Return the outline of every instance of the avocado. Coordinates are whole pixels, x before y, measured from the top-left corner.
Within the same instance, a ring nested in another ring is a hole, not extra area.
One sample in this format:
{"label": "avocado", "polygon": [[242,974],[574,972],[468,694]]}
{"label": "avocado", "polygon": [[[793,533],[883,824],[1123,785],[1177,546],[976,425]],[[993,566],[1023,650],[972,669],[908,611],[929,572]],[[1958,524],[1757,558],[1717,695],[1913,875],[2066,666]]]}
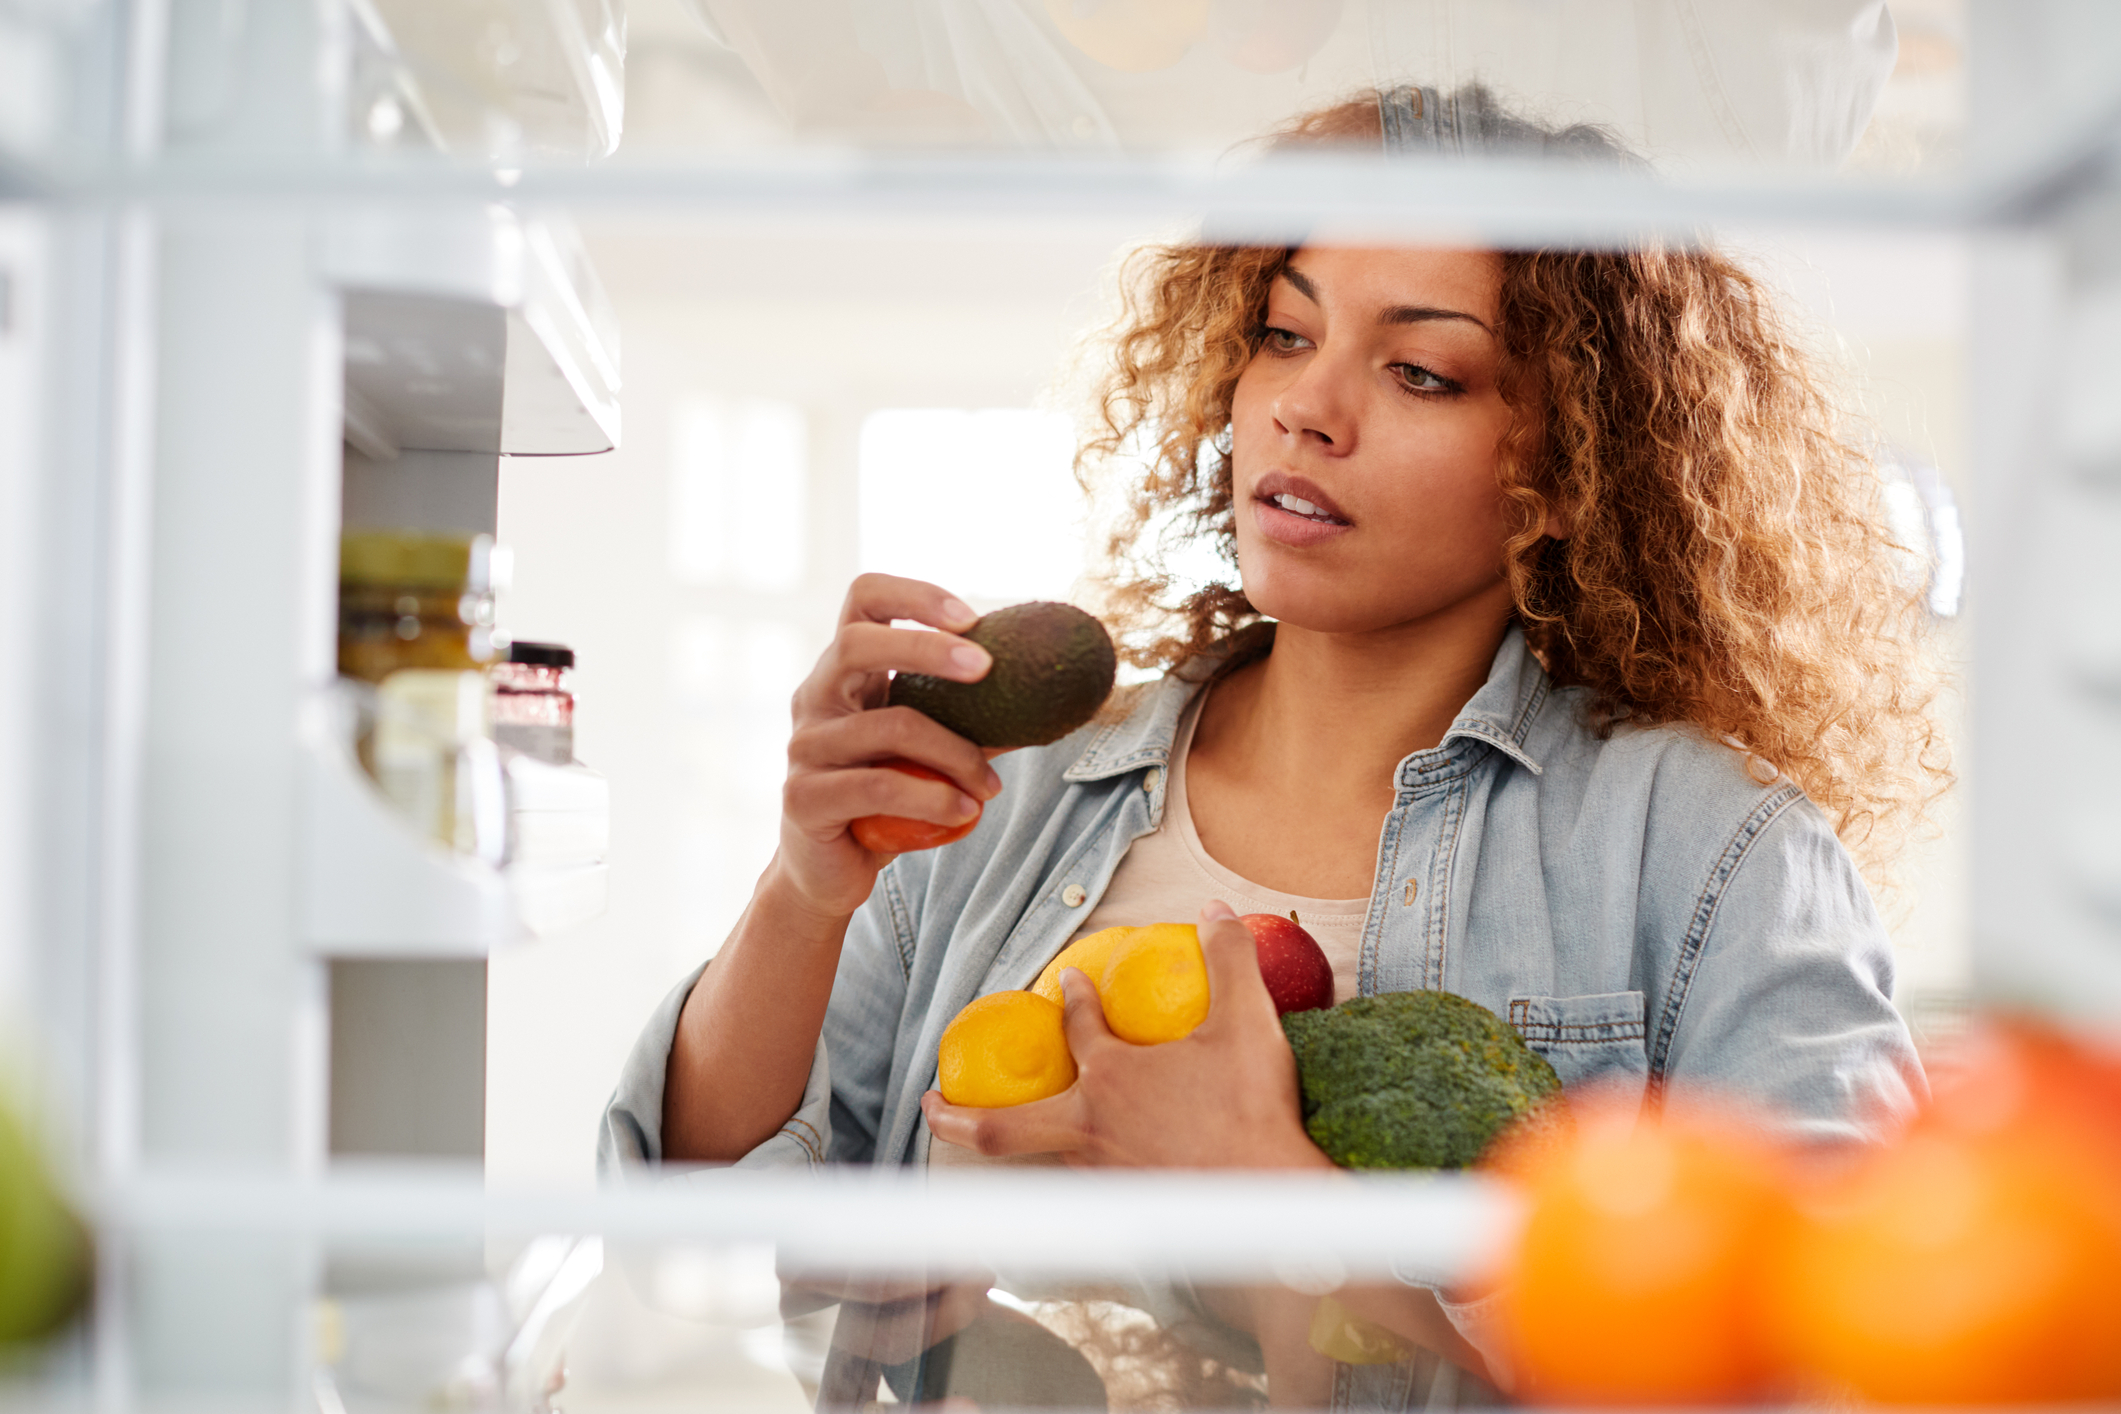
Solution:
{"label": "avocado", "polygon": [[1113,688],[1117,656],[1107,631],[1096,618],[1069,604],[1039,601],[1011,606],[986,615],[962,636],[986,649],[995,661],[986,676],[973,684],[902,672],[892,680],[887,704],[911,706],[984,748],[1012,748],[1048,744],[1077,729],[1097,712]]}

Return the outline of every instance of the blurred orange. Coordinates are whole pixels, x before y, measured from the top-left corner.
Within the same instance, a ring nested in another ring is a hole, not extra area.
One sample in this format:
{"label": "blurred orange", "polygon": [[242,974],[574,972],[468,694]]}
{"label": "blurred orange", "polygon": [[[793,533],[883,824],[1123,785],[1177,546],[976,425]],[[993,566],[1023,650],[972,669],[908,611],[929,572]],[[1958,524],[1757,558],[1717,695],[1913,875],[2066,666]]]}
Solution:
{"label": "blurred orange", "polygon": [[1151,1045],[1178,1039],[1193,1031],[1208,1014],[1210,995],[1205,963],[1195,925],[1160,923],[1135,929],[1114,947],[1097,984],[1108,1026],[1114,1034],[1134,1044]]}
{"label": "blurred orange", "polygon": [[1808,1217],[1770,1278],[1781,1342],[1795,1368],[1828,1389],[1844,1388],[1875,1402],[1937,1404],[2043,1401],[2070,1397],[2083,1384],[2088,1317],[2098,1302],[2112,1299],[2109,1279],[2116,1253],[2100,1253],[2090,1206],[2067,1165],[2057,1165],[2053,1151],[1971,1143],[1960,1137],[1922,1132],[1895,1149],[1880,1152],[1843,1191]]}
{"label": "blurred orange", "polygon": [[2121,1065],[2115,1058],[2027,1020],[2009,1019],[1980,1025],[1960,1049],[1933,1102],[1900,1145],[1870,1153],[1845,1181],[1813,1203],[1769,1277],[1778,1337],[1793,1367],[1817,1387],[1891,1403],[1989,1403],[2121,1397]]}
{"label": "blurred orange", "polygon": [[1640,1101],[1594,1097],[1575,1104],[1575,1136],[1525,1160],[1528,1221],[1504,1278],[1501,1318],[1520,1399],[1561,1404],[1656,1404],[1725,1402],[1756,1397],[1771,1384],[1771,1362],[1759,1319],[1757,1275],[1791,1223],[1780,1152],[1737,1116],[1697,1102],[1668,1108],[1661,1120],[1638,1120]]}
{"label": "blurred orange", "polygon": [[2121,1163],[2121,1052],[2028,1017],[2007,1015],[1983,1019],[1954,1050],[1923,1122],[1971,1135],[2040,1128],[2086,1146],[2091,1162]]}

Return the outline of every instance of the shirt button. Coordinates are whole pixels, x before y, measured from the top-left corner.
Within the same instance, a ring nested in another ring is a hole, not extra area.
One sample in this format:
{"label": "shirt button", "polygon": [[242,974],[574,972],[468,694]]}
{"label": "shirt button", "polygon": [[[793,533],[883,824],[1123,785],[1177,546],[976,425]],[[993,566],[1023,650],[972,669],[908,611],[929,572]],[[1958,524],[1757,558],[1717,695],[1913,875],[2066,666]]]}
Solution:
{"label": "shirt button", "polygon": [[1061,893],[1061,898],[1066,907],[1073,908],[1081,906],[1087,898],[1087,891],[1078,884],[1072,883],[1064,887]]}
{"label": "shirt button", "polygon": [[1164,776],[1164,770],[1160,767],[1151,767],[1145,774],[1142,784],[1145,791],[1153,794],[1162,783]]}

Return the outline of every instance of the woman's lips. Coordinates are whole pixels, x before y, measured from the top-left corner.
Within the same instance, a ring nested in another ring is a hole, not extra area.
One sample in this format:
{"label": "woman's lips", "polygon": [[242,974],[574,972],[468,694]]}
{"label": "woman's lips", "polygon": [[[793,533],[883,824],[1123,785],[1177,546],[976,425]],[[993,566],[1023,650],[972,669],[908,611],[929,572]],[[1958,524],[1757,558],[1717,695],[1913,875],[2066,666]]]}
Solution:
{"label": "woman's lips", "polygon": [[1298,548],[1318,545],[1353,530],[1352,525],[1336,518],[1298,514],[1284,509],[1270,499],[1262,497],[1252,500],[1255,521],[1262,533],[1274,541]]}

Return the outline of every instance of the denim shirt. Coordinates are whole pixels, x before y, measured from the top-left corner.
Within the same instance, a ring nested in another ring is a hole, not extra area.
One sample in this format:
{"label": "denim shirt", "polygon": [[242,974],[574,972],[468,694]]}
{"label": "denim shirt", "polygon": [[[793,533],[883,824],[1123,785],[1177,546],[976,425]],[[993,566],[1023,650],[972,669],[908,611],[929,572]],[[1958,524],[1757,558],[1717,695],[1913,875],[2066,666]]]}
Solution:
{"label": "denim shirt", "polygon": [[[1674,1085],[1739,1096],[1775,1115],[1797,1141],[1832,1145],[1871,1138],[1910,1112],[1926,1087],[1906,1027],[1891,1004],[1892,948],[1866,886],[1830,824],[1794,783],[1756,780],[1741,753],[1686,727],[1589,729],[1582,689],[1555,688],[1514,627],[1498,649],[1488,678],[1436,747],[1403,758],[1380,837],[1357,974],[1361,994],[1441,987],[1481,1003],[1509,1021],[1570,1086],[1593,1080],[1636,1089],[1652,1104]],[[1161,825],[1167,762],[1182,710],[1200,684],[1172,674],[1138,691],[1124,719],[994,761],[1005,787],[962,842],[895,858],[850,924],[813,1068],[797,1113],[737,1166],[925,1162],[929,1141],[918,1098],[934,1084],[940,1031],[968,1001],[992,991],[1025,988],[1096,905],[1131,843]],[[660,1160],[663,1082],[678,1017],[701,968],[660,1004],[627,1061],[601,1128],[599,1161],[606,1178],[621,1180]],[[1420,1351],[1399,1364],[1336,1367],[1332,1407],[1349,1411],[1490,1402],[1491,1389]],[[1142,1304],[1198,1332],[1201,1313],[1182,1288],[1148,1284]],[[1493,1360],[1491,1299],[1442,1309]],[[1209,1331],[1209,1354],[1230,1348]]]}
{"label": "denim shirt", "polygon": [[[1802,1142],[1866,1139],[1912,1109],[1924,1084],[1906,1027],[1891,1004],[1892,948],[1865,884],[1827,819],[1792,782],[1757,780],[1740,752],[1687,727],[1617,727],[1603,737],[1585,724],[1583,689],[1555,687],[1513,626],[1498,649],[1488,678],[1436,746],[1402,759],[1380,838],[1357,975],[1361,994],[1441,987],[1504,1016],[1570,1085],[1594,1079],[1639,1087],[1652,1101],[1669,1086],[1700,1087],[1762,1103]],[[918,1099],[934,1083],[940,1031],[967,1002],[991,991],[1025,988],[1097,903],[1131,842],[1161,825],[1167,760],[1181,712],[1198,683],[1173,674],[1139,689],[1125,718],[995,760],[1005,788],[962,842],[895,858],[849,926],[809,1084],[797,1113],[740,1164],[921,1163],[929,1142]],[[675,1026],[697,971],[658,1008],[627,1062],[605,1117],[599,1152],[605,1173],[659,1160],[663,1079]]]}

